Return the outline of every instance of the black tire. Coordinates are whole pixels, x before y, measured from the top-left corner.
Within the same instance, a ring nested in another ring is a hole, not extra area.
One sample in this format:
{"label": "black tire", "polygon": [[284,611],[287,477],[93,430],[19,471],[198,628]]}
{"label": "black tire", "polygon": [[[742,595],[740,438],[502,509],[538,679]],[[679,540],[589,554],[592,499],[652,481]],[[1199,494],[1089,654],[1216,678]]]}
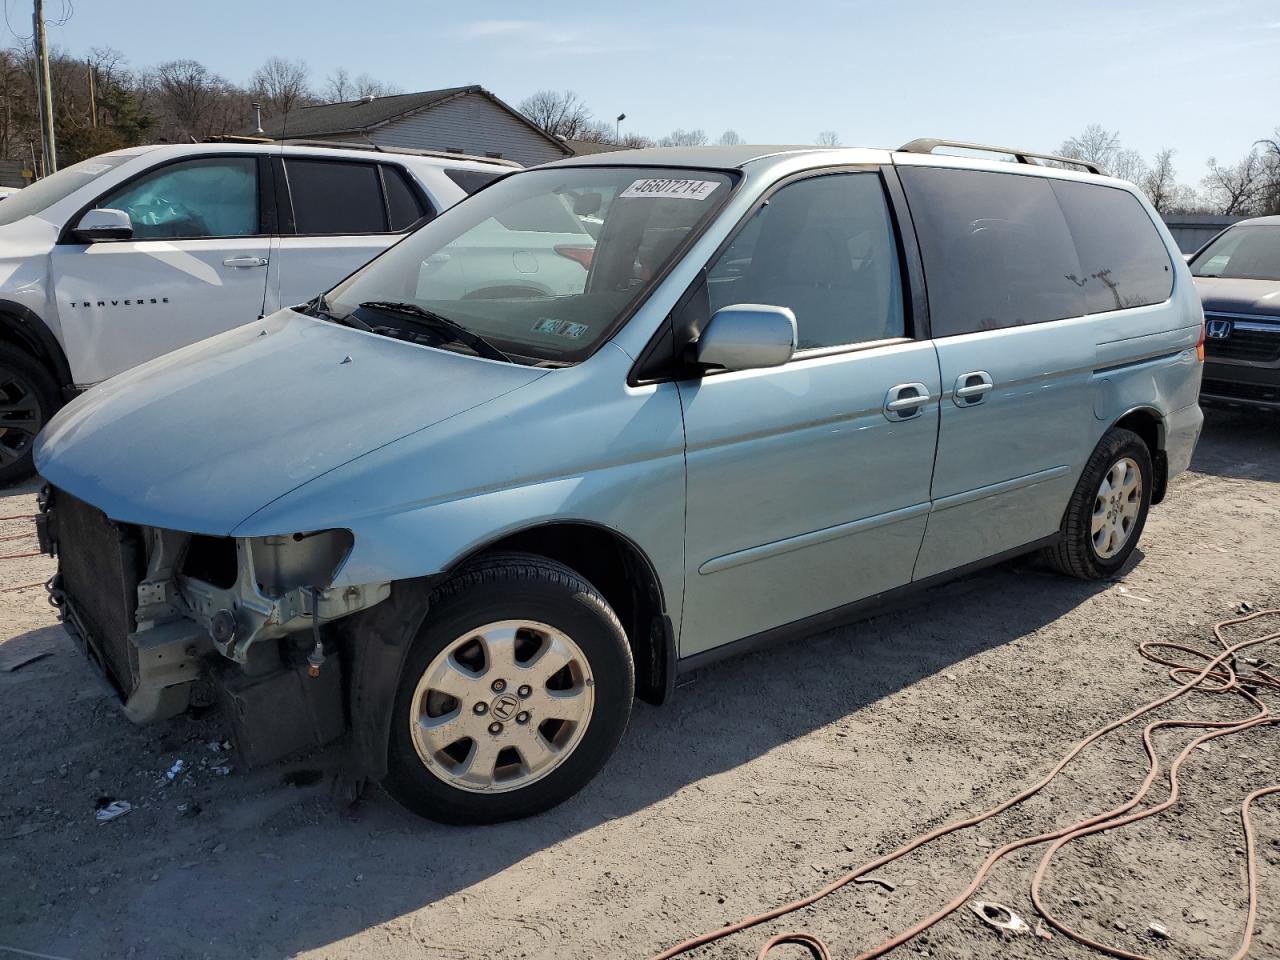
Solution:
{"label": "black tire", "polygon": [[36,435],[61,406],[58,385],[42,364],[27,352],[0,342],[0,488],[25,480],[34,473],[32,454]]}
{"label": "black tire", "polygon": [[[1123,428],[1113,428],[1105,434],[1091,456],[1072,495],[1062,521],[1060,542],[1046,551],[1049,561],[1062,573],[1085,580],[1101,580],[1112,576],[1122,568],[1136,547],[1144,528],[1150,506],[1154,475],[1150,450],[1137,434]],[[1140,502],[1137,515],[1122,547],[1112,556],[1102,557],[1095,547],[1092,534],[1092,521],[1100,487],[1110,469],[1125,457],[1137,464],[1141,479]]]}
{"label": "black tire", "polygon": [[[433,590],[427,617],[412,644],[397,690],[388,746],[388,774],[382,785],[403,806],[428,819],[451,824],[485,824],[517,819],[543,812],[574,795],[596,775],[614,751],[628,722],[634,694],[634,666],[625,633],[615,613],[600,593],[572,569],[542,557],[526,554],[502,554],[481,559]],[[494,794],[469,791],[446,782],[427,768],[414,745],[409,722],[417,683],[436,656],[459,638],[490,622],[520,618],[549,625],[571,637],[587,660],[594,680],[594,707],[586,723],[586,729],[572,752],[546,775],[519,789]]]}

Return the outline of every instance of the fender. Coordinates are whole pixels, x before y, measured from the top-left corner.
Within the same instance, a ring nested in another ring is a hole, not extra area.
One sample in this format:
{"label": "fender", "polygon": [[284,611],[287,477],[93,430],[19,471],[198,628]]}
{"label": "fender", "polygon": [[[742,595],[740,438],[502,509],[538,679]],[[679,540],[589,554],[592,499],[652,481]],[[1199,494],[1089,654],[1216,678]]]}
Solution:
{"label": "fender", "polygon": [[64,400],[70,400],[79,392],[75,389],[71,371],[62,347],[46,323],[26,306],[11,300],[0,299],[0,330],[10,333],[15,340],[24,346],[47,365],[63,391]]}

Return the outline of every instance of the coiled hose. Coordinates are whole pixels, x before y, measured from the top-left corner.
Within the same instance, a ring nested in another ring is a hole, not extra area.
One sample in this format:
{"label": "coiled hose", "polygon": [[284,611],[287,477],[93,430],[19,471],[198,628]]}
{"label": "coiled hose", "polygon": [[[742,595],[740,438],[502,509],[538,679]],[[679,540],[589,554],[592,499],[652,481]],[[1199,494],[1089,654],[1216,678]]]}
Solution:
{"label": "coiled hose", "polygon": [[[1130,824],[1162,812],[1175,804],[1180,796],[1179,771],[1192,750],[1207,742],[1280,720],[1253,692],[1260,689],[1280,691],[1280,680],[1259,667],[1250,671],[1243,684],[1237,672],[1236,657],[1242,651],[1280,639],[1280,630],[1230,644],[1223,631],[1261,618],[1280,615],[1280,609],[1268,609],[1216,623],[1212,632],[1222,651],[1215,656],[1185,645],[1153,640],[1139,645],[1141,656],[1170,668],[1169,676],[1179,687],[1101,727],[1070,748],[1040,781],[986,811],[924,833],[888,854],[857,867],[808,896],[684,941],[654,956],[651,960],[670,960],[696,948],[796,912],[945,835],[983,823],[1040,792],[1089,746],[1121,727],[1194,691],[1239,696],[1256,710],[1244,720],[1214,721],[1192,718],[1153,721],[1144,728],[1142,738],[1150,767],[1138,791],[1123,805],[1060,829],[1013,841],[991,853],[959,894],[937,912],[857,955],[856,960],[872,960],[905,943],[956,911],[975,893],[996,863],[1018,849],[1052,841],[1036,869],[1031,886],[1032,902],[1045,921],[1062,934],[1094,950],[1128,960],[1151,960],[1147,957],[1089,937],[1067,926],[1044,905],[1040,890],[1054,857],[1064,846],[1077,839]],[[1255,800],[1280,792],[1280,783],[1252,791],[1241,804],[1240,815],[1245,839],[1248,907],[1242,942],[1230,960],[1245,958],[1252,941],[1257,913],[1256,843],[1250,812]],[[1159,804],[1134,812],[1160,774],[1160,763],[1153,740],[1156,731],[1173,728],[1207,728],[1175,757],[1168,770],[1169,797]],[[817,960],[832,960],[830,949],[819,937],[801,932],[783,932],[763,942],[756,959],[763,960],[777,945],[794,944],[805,946]],[[1168,658],[1172,651],[1205,662],[1201,668]]]}

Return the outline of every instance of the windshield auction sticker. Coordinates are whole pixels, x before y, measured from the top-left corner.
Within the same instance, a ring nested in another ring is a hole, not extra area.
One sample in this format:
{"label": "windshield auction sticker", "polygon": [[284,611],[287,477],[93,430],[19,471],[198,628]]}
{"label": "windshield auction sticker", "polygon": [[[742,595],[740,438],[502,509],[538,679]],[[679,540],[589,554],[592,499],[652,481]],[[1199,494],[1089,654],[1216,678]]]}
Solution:
{"label": "windshield auction sticker", "polygon": [[711,194],[720,183],[713,181],[683,179],[641,179],[633,182],[626,190],[619,194],[619,198],[669,198],[703,200]]}

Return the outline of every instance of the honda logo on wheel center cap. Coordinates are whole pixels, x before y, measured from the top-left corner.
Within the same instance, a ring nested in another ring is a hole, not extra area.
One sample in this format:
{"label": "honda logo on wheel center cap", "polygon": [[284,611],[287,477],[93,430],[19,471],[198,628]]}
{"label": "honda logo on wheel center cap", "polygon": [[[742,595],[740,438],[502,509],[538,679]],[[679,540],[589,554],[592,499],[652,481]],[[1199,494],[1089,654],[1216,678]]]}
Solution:
{"label": "honda logo on wheel center cap", "polygon": [[499,721],[508,721],[514,717],[519,707],[519,701],[517,697],[511,694],[503,694],[492,701],[490,708],[492,715]]}
{"label": "honda logo on wheel center cap", "polygon": [[1206,329],[1208,339],[1228,339],[1232,330],[1232,324],[1230,320],[1217,319],[1207,320]]}

